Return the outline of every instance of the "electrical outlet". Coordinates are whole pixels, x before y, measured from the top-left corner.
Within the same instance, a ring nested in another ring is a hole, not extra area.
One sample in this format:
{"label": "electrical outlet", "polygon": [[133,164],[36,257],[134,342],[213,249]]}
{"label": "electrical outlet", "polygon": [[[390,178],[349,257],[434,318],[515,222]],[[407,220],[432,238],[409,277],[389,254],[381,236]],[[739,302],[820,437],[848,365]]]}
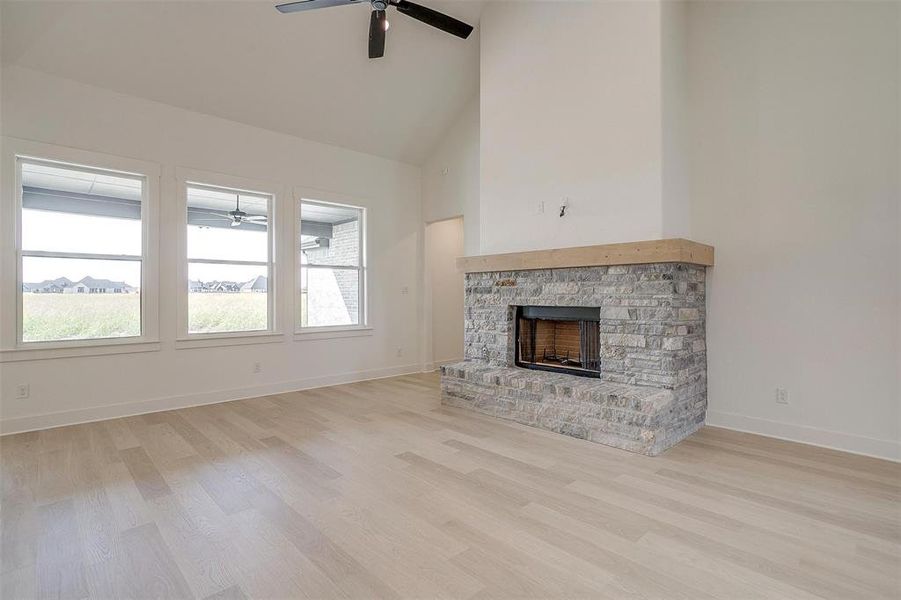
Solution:
{"label": "electrical outlet", "polygon": [[28,399],[30,395],[30,389],[29,384],[20,384],[16,386],[15,395],[16,399]]}
{"label": "electrical outlet", "polygon": [[536,214],[543,214],[545,211],[545,204],[543,200],[539,200],[537,203],[536,210]]}
{"label": "electrical outlet", "polygon": [[777,404],[788,405],[789,403],[789,396],[788,391],[784,388],[776,388],[775,395],[775,401]]}
{"label": "electrical outlet", "polygon": [[262,371],[262,364],[259,362],[255,362],[253,365],[253,372],[256,373],[261,373]]}

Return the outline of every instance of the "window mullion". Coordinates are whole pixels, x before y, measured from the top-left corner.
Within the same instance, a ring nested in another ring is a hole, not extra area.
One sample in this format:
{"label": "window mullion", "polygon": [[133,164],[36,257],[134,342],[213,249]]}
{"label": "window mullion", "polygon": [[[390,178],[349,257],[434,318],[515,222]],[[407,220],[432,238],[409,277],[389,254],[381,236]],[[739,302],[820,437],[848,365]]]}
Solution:
{"label": "window mullion", "polygon": [[303,268],[317,269],[338,270],[351,270],[362,271],[364,267],[356,266],[334,265],[315,265],[305,264],[300,266]]}
{"label": "window mullion", "polygon": [[106,260],[129,261],[140,261],[144,260],[143,255],[133,255],[86,253],[51,251],[22,250],[20,254],[24,257],[41,258],[77,259],[88,260]]}
{"label": "window mullion", "polygon": [[247,261],[219,259],[192,259],[190,258],[186,261],[190,264],[210,264],[223,265],[246,266],[267,266],[274,263],[267,261]]}

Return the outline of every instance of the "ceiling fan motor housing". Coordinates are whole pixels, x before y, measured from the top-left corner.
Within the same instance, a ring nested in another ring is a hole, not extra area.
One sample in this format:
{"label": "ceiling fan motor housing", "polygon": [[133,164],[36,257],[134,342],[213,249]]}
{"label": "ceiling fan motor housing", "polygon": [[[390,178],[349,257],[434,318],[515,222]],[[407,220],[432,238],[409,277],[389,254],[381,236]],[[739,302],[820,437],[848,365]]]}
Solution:
{"label": "ceiling fan motor housing", "polygon": [[[436,28],[466,40],[473,30],[472,26],[447,15],[408,0],[369,0],[372,10],[370,17],[369,40],[369,58],[380,58],[384,56],[386,32],[388,28],[388,23],[386,11],[389,6],[394,6],[398,12]],[[364,0],[295,0],[297,1],[276,5],[277,10],[283,13],[289,13],[305,11],[313,9],[361,3]]]}

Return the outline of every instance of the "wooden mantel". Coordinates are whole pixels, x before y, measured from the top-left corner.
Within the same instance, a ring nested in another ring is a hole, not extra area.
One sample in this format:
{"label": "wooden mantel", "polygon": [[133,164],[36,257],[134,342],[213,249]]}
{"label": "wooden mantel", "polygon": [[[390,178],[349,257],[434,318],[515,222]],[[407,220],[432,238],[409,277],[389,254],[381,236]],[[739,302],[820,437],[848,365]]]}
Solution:
{"label": "wooden mantel", "polygon": [[456,265],[458,270],[464,272],[482,272],[507,271],[594,266],[681,262],[706,266],[714,266],[714,247],[680,238],[669,239],[610,244],[476,256],[457,258]]}

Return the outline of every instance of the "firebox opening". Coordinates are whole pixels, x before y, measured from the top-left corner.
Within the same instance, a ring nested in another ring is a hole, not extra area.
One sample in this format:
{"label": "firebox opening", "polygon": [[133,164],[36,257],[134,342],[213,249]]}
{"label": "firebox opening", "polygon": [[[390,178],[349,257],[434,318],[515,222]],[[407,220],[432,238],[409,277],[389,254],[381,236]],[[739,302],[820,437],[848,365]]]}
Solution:
{"label": "firebox opening", "polygon": [[561,372],[590,377],[600,377],[599,308],[586,307],[517,306],[516,310],[515,345],[515,366],[534,369]]}

